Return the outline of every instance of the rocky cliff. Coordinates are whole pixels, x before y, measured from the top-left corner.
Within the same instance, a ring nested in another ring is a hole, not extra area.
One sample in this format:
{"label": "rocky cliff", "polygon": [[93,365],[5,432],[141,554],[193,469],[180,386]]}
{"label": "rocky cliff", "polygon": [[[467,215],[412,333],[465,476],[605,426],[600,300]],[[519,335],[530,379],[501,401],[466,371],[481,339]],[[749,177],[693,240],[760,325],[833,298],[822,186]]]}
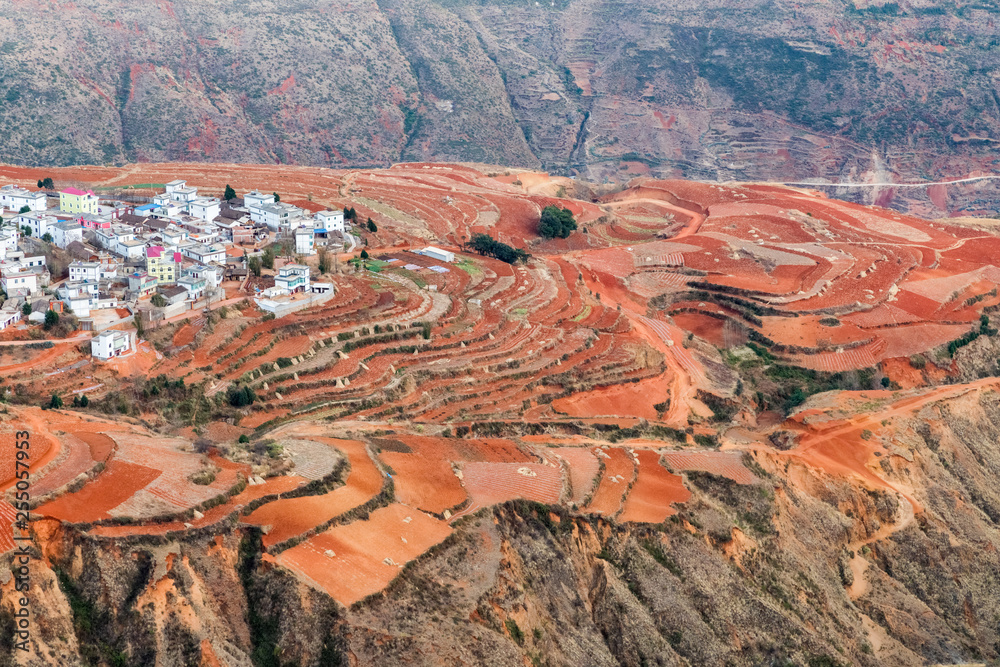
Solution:
{"label": "rocky cliff", "polygon": [[[585,0],[479,2],[475,0],[300,0],[295,3],[171,0],[139,5],[115,0],[83,0],[71,4],[17,0],[0,14],[0,128],[5,139],[0,159],[13,163],[57,165],[159,160],[257,162],[321,165],[381,165],[400,160],[475,161],[579,173],[597,180],[620,180],[645,173],[722,180],[834,178],[885,181],[954,177],[992,168],[992,150],[1000,139],[1000,109],[992,74],[997,65],[994,6],[961,0],[945,3],[768,2]],[[949,204],[942,193],[907,193],[939,212],[996,210],[994,188],[982,187]],[[891,202],[892,191],[866,193],[872,201]]]}
{"label": "rocky cliff", "polygon": [[[831,475],[812,465],[808,453],[757,446],[747,460],[761,481],[745,486],[705,473],[684,474],[693,495],[679,514],[660,525],[620,524],[531,503],[513,502],[463,519],[453,536],[405,568],[388,589],[345,609],[279,567],[262,551],[256,531],[232,528],[185,536],[132,540],[99,540],[43,520],[34,529],[41,552],[32,573],[36,583],[35,651],[15,664],[296,665],[474,664],[481,665],[754,665],[914,665],[992,660],[998,657],[1000,497],[994,482],[1000,469],[1000,406],[996,392],[983,385],[948,388],[940,400],[906,401],[885,410],[887,431],[861,437],[858,446],[871,446],[879,477]],[[801,416],[839,396],[819,395],[806,404]],[[10,618],[0,621],[0,644],[10,647]],[[7,613],[11,579],[6,568],[1,576]]]}

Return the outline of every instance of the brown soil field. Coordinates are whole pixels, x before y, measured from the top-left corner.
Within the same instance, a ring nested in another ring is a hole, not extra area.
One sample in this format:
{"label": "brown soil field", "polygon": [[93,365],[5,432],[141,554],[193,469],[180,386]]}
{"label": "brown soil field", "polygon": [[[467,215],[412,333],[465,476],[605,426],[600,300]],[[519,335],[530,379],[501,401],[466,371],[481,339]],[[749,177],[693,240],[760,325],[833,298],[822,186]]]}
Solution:
{"label": "brown soil field", "polygon": [[600,470],[600,464],[596,456],[586,447],[559,447],[550,449],[546,453],[566,461],[569,467],[572,492],[569,502],[580,504],[595,490],[598,474]]}
{"label": "brown soil field", "polygon": [[425,511],[437,514],[463,503],[467,496],[449,461],[441,459],[431,459],[422,454],[406,454],[390,452],[384,452],[378,457],[394,471],[393,478],[395,484],[397,500]]}
{"label": "brown soil field", "polygon": [[681,477],[671,473],[661,466],[659,453],[651,450],[641,450],[637,452],[638,462],[638,475],[635,483],[618,518],[622,521],[632,522],[659,523],[677,512],[676,508],[671,507],[672,503],[682,503],[692,496],[685,487]]}
{"label": "brown soil field", "polygon": [[685,451],[670,451],[663,454],[663,459],[669,468],[676,471],[696,470],[722,476],[741,484],[751,484],[759,480],[742,462],[742,452],[723,452],[707,451],[703,452]]}
{"label": "brown soil field", "polygon": [[585,511],[609,515],[614,515],[621,509],[624,496],[632,479],[635,468],[633,461],[627,452],[620,448],[612,448],[605,450],[601,449],[597,450],[599,455],[602,451],[608,458],[603,458],[605,469],[596,492]]}
{"label": "brown soil field", "polygon": [[341,604],[348,606],[361,599],[384,588],[397,576],[404,565],[447,537],[452,532],[448,524],[400,504],[393,504],[374,511],[368,519],[329,529],[283,552],[276,561],[295,572],[308,582],[326,592]]}
{"label": "brown soil field", "polygon": [[149,467],[117,460],[113,460],[95,481],[88,484],[80,491],[62,496],[37,508],[39,514],[73,523],[84,523],[110,518],[110,512],[160,476],[160,471]]}
{"label": "brown soil field", "polygon": [[280,500],[264,505],[242,520],[246,523],[265,527],[264,544],[269,547],[302,534],[366,502],[378,493],[382,485],[382,477],[366,451],[364,443],[330,438],[316,438],[342,451],[350,461],[351,471],[344,486],[319,496],[309,496]]}

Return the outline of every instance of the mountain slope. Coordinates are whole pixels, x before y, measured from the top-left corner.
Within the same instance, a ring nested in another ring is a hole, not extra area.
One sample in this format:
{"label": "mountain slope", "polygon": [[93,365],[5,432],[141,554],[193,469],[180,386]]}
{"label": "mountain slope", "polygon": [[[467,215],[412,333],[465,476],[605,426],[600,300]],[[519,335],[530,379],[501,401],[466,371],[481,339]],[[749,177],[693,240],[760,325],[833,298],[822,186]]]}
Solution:
{"label": "mountain slope", "polygon": [[[818,2],[796,4],[587,0],[480,2],[472,0],[256,2],[165,0],[144,7],[115,0],[88,0],[65,7],[41,2],[16,1],[0,20],[5,39],[0,47],[0,126],[6,139],[0,160],[25,164],[68,164],[155,160],[264,161],[318,165],[384,164],[400,160],[463,160],[580,171],[600,180],[649,172],[697,178],[748,179],[858,178],[880,172],[899,179],[934,178],[993,168],[992,150],[1000,139],[1000,107],[991,76],[1000,59],[993,46],[995,9],[965,2],[871,6]],[[990,189],[979,208],[995,208]]]}

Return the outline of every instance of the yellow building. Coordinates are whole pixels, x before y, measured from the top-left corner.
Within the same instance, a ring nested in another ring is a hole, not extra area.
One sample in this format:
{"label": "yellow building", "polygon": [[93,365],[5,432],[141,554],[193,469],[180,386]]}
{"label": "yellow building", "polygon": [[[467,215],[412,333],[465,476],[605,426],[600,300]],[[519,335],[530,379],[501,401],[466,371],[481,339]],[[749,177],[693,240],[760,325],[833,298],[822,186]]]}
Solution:
{"label": "yellow building", "polygon": [[70,187],[60,192],[60,211],[67,213],[88,213],[94,215],[98,215],[98,204],[99,198],[91,191],[85,192],[75,188]]}
{"label": "yellow building", "polygon": [[180,253],[165,250],[162,246],[154,246],[147,249],[146,254],[146,266],[147,274],[151,277],[155,277],[158,284],[174,284],[177,280],[177,273],[180,262]]}

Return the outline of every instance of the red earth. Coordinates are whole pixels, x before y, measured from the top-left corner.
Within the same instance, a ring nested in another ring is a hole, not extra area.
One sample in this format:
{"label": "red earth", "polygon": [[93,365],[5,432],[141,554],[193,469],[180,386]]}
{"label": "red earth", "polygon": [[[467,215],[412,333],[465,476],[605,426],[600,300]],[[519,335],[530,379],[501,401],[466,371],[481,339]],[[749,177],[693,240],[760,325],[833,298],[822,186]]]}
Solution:
{"label": "red earth", "polygon": [[281,553],[277,559],[278,563],[290,569],[309,583],[325,592],[342,604],[347,606],[383,589],[395,578],[406,563],[442,541],[452,532],[447,523],[400,504],[393,504],[373,511],[368,519],[334,527],[307,540]]}
{"label": "red earth", "polygon": [[640,450],[636,453],[638,460],[638,476],[626,501],[622,512],[618,517],[620,521],[631,522],[659,523],[677,512],[671,503],[683,503],[692,495],[684,486],[682,478],[666,470],[659,462],[660,456],[658,452],[649,450]]}
{"label": "red earth", "polygon": [[369,456],[363,442],[316,437],[316,439],[340,450],[349,458],[351,471],[344,486],[322,495],[283,499],[263,505],[242,520],[246,523],[265,527],[266,533],[263,539],[265,546],[269,547],[306,532],[368,501],[378,493],[382,486],[382,476]]}
{"label": "red earth", "polygon": [[622,507],[623,498],[632,479],[635,467],[631,457],[624,449],[618,448],[605,449],[597,448],[596,453],[603,458],[605,466],[598,488],[586,509],[589,512],[611,515],[616,514]]}

